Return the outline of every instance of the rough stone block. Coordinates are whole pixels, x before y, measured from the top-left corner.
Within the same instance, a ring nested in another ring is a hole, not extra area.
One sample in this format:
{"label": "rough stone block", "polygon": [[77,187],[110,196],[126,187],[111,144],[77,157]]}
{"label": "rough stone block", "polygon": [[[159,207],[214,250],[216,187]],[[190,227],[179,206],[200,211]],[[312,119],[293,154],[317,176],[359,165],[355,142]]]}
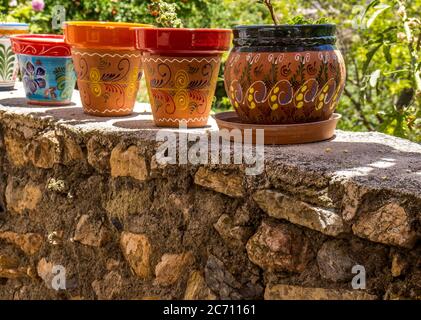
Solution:
{"label": "rough stone block", "polygon": [[32,162],[35,167],[46,169],[52,168],[56,164],[60,162],[61,152],[60,145],[54,131],[48,131],[40,136],[36,139],[31,142],[29,146],[27,151],[27,155],[28,159]]}
{"label": "rough stone block", "polygon": [[163,286],[169,286],[174,284],[178,282],[183,275],[183,274],[187,272],[194,262],[194,258],[191,252],[185,252],[187,253],[175,254],[165,254],[161,257],[161,261],[157,265],[155,269],[156,283]]}
{"label": "rough stone block", "polygon": [[92,136],[94,137],[90,138],[87,144],[87,159],[89,164],[99,172],[108,172],[110,169],[110,156],[112,145],[110,141],[106,139],[101,139],[96,136]]}
{"label": "rough stone block", "polygon": [[228,215],[224,213],[218,220],[214,225],[214,227],[220,235],[228,245],[239,246],[243,246],[247,241],[253,233],[253,230],[249,227],[238,225],[236,225],[234,219]]}
{"label": "rough stone block", "polygon": [[25,254],[29,255],[33,255],[37,253],[40,249],[43,243],[43,238],[40,234],[32,233],[20,234],[13,232],[8,231],[4,232],[0,232],[0,239],[1,239],[9,243],[13,244],[22,250]]}
{"label": "rough stone block", "polygon": [[233,173],[227,174],[221,171],[213,171],[204,167],[200,167],[196,173],[194,180],[195,184],[202,186],[215,191],[221,193],[225,194],[231,197],[242,197],[244,194],[244,190],[242,184],[242,179],[241,175]]}
{"label": "rough stone block", "polygon": [[353,266],[358,264],[358,262],[353,255],[351,250],[347,243],[343,241],[337,240],[332,240],[324,243],[317,253],[317,261],[320,273],[322,278],[330,280],[335,282],[348,281],[352,279],[355,275],[352,271]]}
{"label": "rough stone block", "polygon": [[301,230],[296,227],[289,224],[277,223],[268,220],[263,221],[256,234],[251,237],[247,244],[247,250],[249,259],[264,270],[277,271],[302,272],[308,263],[314,256],[311,248],[309,239],[304,234]]}
{"label": "rough stone block", "polygon": [[333,211],[313,206],[301,201],[272,190],[262,190],[254,194],[253,198],[258,204],[268,215],[278,219],[284,219],[296,224],[321,232],[328,235],[334,236],[338,235],[346,230],[341,217]]}
{"label": "rough stone block", "polygon": [[26,153],[26,148],[28,144],[27,140],[19,134],[10,132],[6,132],[4,138],[5,146],[8,157],[13,165],[17,167],[21,167],[27,164],[28,160]]}
{"label": "rough stone block", "polygon": [[25,210],[35,210],[40,202],[42,197],[42,187],[34,182],[29,182],[25,185],[19,184],[19,181],[15,179],[9,179],[6,189],[5,194],[7,209],[11,211],[16,213],[21,214],[25,212]]}
{"label": "rough stone block", "polygon": [[92,216],[88,215],[82,215],[79,220],[75,231],[74,240],[88,246],[99,247],[103,246],[107,242],[110,237],[110,233],[104,222]]}
{"label": "rough stone block", "polygon": [[120,244],[125,258],[137,276],[143,279],[147,279],[150,277],[151,273],[150,259],[152,251],[150,242],[147,236],[142,234],[136,234],[128,232],[122,232],[120,240]]}
{"label": "rough stone block", "polygon": [[409,248],[413,247],[417,239],[416,233],[412,227],[410,217],[404,208],[397,203],[392,202],[383,206],[376,211],[361,213],[358,217],[357,221],[353,224],[352,229],[355,234],[363,238],[366,238],[372,241],[394,246]]}
{"label": "rough stone block", "polygon": [[187,285],[184,296],[184,300],[216,300],[217,297],[213,293],[208,287],[204,278],[200,271],[195,270],[191,273],[187,283]]}
{"label": "rough stone block", "polygon": [[132,177],[138,180],[143,181],[147,180],[148,176],[148,171],[145,159],[144,157],[140,155],[140,149],[136,146],[131,146],[125,149],[122,145],[118,145],[112,150],[110,159],[111,175],[114,177]]}

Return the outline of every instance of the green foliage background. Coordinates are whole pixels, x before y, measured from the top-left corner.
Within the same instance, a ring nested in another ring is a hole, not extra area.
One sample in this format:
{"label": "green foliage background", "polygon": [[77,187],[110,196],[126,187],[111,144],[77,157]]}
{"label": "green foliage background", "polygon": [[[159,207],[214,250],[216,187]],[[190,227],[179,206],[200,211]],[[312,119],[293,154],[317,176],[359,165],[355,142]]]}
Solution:
{"label": "green foliage background", "polygon": [[[338,47],[342,50],[347,64],[348,74],[346,90],[338,108],[344,117],[340,124],[341,129],[359,131],[370,131],[375,130],[421,142],[421,84],[416,82],[421,70],[421,27],[420,18],[421,0],[280,0],[272,0],[279,21],[284,22],[297,15],[302,15],[314,19],[325,17],[338,24]],[[10,0],[0,0],[0,10],[3,16],[1,20],[27,22],[31,23],[31,31],[37,33],[55,32],[51,30],[52,10],[55,4],[66,7],[66,20],[94,20],[154,23],[155,19],[148,8],[152,0],[45,0],[45,9],[41,12],[34,12],[30,1],[18,0],[18,6],[9,7]],[[231,27],[242,24],[272,23],[269,13],[263,5],[254,0],[166,0],[176,4],[178,15],[185,27]],[[220,77],[214,107],[218,110],[230,108]],[[143,92],[141,96],[145,99],[147,94]],[[401,12],[405,8],[405,17]]]}

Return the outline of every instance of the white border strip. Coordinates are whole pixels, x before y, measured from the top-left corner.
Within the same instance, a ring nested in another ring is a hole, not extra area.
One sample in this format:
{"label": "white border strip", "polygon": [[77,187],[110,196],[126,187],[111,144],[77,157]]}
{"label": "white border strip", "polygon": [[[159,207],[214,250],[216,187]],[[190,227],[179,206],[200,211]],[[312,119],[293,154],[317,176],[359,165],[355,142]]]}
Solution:
{"label": "white border strip", "polygon": [[167,118],[160,118],[156,120],[159,122],[172,122],[174,123],[183,121],[188,123],[191,122],[203,121],[207,121],[209,117],[197,117],[199,118],[194,118],[182,119],[184,118],[179,119]]}
{"label": "white border strip", "polygon": [[92,114],[93,113],[99,114],[123,112],[131,112],[132,110],[131,108],[127,108],[113,109],[105,109],[104,111],[100,111],[92,109],[86,108],[84,106],[83,110],[87,112]]}
{"label": "white border strip", "polygon": [[92,56],[107,57],[115,58],[113,57],[126,58],[132,58],[132,57],[136,58],[140,58],[141,56],[141,54],[111,54],[107,53],[103,54],[97,53],[91,53],[85,52],[73,51],[72,54],[76,55],[94,57]]}
{"label": "white border strip", "polygon": [[200,63],[204,61],[208,63],[212,62],[217,63],[222,59],[219,58],[212,58],[208,59],[204,58],[200,59],[194,58],[190,59],[182,58],[184,59],[170,58],[164,58],[166,59],[159,58],[153,59],[155,58],[149,58],[143,57],[142,60],[144,62],[159,62],[163,63],[170,62],[168,63],[176,62],[180,63],[185,62],[196,62]]}

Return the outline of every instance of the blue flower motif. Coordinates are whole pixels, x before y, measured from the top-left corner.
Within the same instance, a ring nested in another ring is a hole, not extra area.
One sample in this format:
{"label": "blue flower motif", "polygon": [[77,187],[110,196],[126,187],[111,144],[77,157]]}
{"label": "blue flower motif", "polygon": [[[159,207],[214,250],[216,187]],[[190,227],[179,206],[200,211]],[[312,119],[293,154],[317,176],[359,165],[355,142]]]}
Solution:
{"label": "blue flower motif", "polygon": [[28,61],[25,66],[23,72],[23,81],[25,85],[25,88],[33,94],[40,88],[42,88],[41,89],[46,87],[46,82],[45,78],[46,72],[44,68],[40,66],[35,67],[30,61]]}

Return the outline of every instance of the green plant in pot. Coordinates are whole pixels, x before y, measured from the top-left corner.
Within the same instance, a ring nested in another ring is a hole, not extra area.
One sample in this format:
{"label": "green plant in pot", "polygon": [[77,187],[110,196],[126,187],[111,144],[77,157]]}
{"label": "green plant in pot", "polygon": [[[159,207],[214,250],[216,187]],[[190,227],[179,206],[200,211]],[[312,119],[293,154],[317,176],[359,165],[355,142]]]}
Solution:
{"label": "green plant in pot", "polygon": [[240,26],[234,27],[234,46],[227,61],[225,69],[225,88],[228,96],[238,116],[242,123],[268,125],[277,125],[311,123],[330,120],[344,88],[346,73],[344,61],[340,51],[335,48],[336,36],[336,25],[328,24],[324,18],[314,22],[298,17],[291,20],[289,24],[279,24],[274,13],[270,0],[263,0],[272,14],[274,25],[260,25]]}

